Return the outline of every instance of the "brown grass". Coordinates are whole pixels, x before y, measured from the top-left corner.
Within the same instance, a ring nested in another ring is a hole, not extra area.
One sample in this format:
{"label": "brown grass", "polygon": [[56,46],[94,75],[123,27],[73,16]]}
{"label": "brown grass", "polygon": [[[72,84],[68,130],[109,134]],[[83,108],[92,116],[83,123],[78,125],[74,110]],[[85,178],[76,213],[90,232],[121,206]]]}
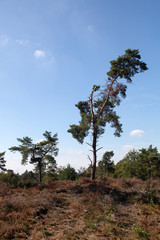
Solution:
{"label": "brown grass", "polygon": [[153,182],[150,194],[148,198],[147,183],[141,180],[133,179],[128,180],[122,179],[109,179],[105,181],[96,180],[92,182],[88,179],[83,178],[76,182],[68,181],[60,181],[52,182],[44,186],[38,186],[27,190],[19,189],[9,189],[4,185],[0,186],[0,240],[15,239],[41,240],[45,239],[58,240],[75,240],[79,239],[86,240],[101,240],[105,239],[110,240],[126,240],[147,239],[156,240],[160,239],[160,181],[157,180]]}

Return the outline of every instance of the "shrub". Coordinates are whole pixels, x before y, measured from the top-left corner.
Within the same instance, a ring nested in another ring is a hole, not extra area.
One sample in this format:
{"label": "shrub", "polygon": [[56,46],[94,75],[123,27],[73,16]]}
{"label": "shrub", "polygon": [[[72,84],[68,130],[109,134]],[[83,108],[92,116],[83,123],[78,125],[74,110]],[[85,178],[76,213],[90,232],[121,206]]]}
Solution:
{"label": "shrub", "polygon": [[77,177],[77,173],[73,167],[72,167],[68,164],[66,168],[62,168],[60,171],[58,178],[61,180],[72,180],[72,181],[76,179]]}

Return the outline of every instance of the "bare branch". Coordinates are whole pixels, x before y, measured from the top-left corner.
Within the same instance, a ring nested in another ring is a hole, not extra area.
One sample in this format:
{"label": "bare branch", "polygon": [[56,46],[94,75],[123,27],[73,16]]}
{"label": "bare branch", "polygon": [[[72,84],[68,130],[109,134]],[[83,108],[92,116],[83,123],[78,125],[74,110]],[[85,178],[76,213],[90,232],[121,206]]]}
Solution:
{"label": "bare branch", "polygon": [[86,142],[86,144],[87,144],[92,147],[92,145]]}
{"label": "bare branch", "polygon": [[103,148],[104,147],[101,147],[97,149],[96,152]]}
{"label": "bare branch", "polygon": [[91,168],[92,166],[92,161],[89,155],[88,154],[88,159],[89,159],[91,163]]}

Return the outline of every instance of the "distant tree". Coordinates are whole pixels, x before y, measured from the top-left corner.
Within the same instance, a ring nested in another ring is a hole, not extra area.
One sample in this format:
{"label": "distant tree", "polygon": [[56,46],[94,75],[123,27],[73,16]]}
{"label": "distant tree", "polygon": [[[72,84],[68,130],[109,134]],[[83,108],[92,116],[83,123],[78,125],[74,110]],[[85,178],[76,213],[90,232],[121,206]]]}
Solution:
{"label": "distant tree", "polygon": [[18,187],[20,176],[19,174],[14,173],[14,171],[9,169],[10,170],[8,170],[5,172],[2,173],[4,174],[0,176],[0,180],[8,185],[8,186],[13,187]]}
{"label": "distant tree", "polygon": [[23,187],[28,188],[36,185],[37,183],[37,176],[34,172],[30,171],[28,171],[26,170],[25,172],[20,175],[20,177],[18,185],[19,187]]}
{"label": "distant tree", "polygon": [[77,177],[79,178],[80,177],[90,178],[91,174],[91,164],[86,168],[82,168],[82,166],[80,170],[79,168],[77,175],[78,173]]}
{"label": "distant tree", "polygon": [[53,164],[48,166],[47,170],[44,175],[43,181],[46,182],[57,180],[57,166],[56,162]]}
{"label": "distant tree", "polygon": [[[120,80],[125,79],[127,83],[132,83],[132,77],[137,73],[144,72],[147,68],[146,63],[140,61],[141,57],[138,50],[127,49],[124,55],[118,57],[117,59],[110,62],[111,66],[110,70],[111,71],[107,72],[108,78],[106,85],[103,89],[100,89],[100,86],[94,85],[92,90],[90,94],[89,100],[81,101],[77,104],[75,106],[80,110],[81,120],[78,125],[70,125],[70,129],[68,131],[78,142],[82,144],[84,140],[89,134],[91,129],[92,139],[91,144],[87,143],[92,147],[93,157],[91,168],[91,180],[95,179],[96,166],[97,160],[97,152],[100,148],[97,148],[97,142],[99,138],[105,131],[105,127],[107,123],[111,123],[111,127],[115,128],[115,132],[114,135],[119,137],[122,131],[122,125],[119,121],[119,117],[114,109],[119,105],[120,105],[121,99],[126,97],[126,92],[127,86]],[[95,96],[94,94],[99,91],[99,93]]]}
{"label": "distant tree", "polygon": [[64,168],[59,169],[59,174],[58,178],[61,180],[72,180],[72,181],[76,179],[77,175],[76,171],[72,166],[71,168],[70,164],[68,164],[67,167],[62,167]]}
{"label": "distant tree", "polygon": [[80,169],[78,169],[77,173],[78,179],[80,177],[84,177],[86,173],[86,168],[84,167],[80,167]]}
{"label": "distant tree", "polygon": [[114,176],[117,177],[122,177],[129,178],[136,177],[140,179],[146,180],[150,180],[153,178],[160,177],[160,153],[158,153],[157,147],[153,148],[151,144],[147,149],[143,148],[137,151],[135,150],[128,152],[124,158],[116,164]]}
{"label": "distant tree", "polygon": [[122,160],[117,163],[115,167],[115,171],[114,176],[117,177],[121,177],[128,178],[137,177],[137,173],[138,169],[137,160],[139,155],[139,151],[133,150],[132,150],[128,152]]}
{"label": "distant tree", "polygon": [[149,179],[149,180],[155,177],[160,177],[160,153],[158,153],[158,151],[156,147],[154,149],[151,144],[148,148],[149,149],[142,148],[138,156],[137,163],[137,177],[142,179],[145,180]]}
{"label": "distant tree", "polygon": [[9,148],[10,151],[15,152],[17,151],[21,153],[22,157],[22,164],[24,165],[28,163],[28,161],[32,164],[36,165],[35,166],[36,169],[37,167],[39,174],[39,181],[41,184],[42,180],[42,171],[43,169],[47,169],[47,167],[50,167],[56,163],[55,158],[58,154],[58,150],[57,146],[58,142],[57,134],[56,134],[52,136],[51,133],[52,132],[45,131],[45,133],[43,135],[45,139],[35,144],[34,144],[32,139],[28,137],[18,138],[17,139],[20,143],[20,145]]}
{"label": "distant tree", "polygon": [[111,158],[114,156],[114,152],[112,151],[106,151],[103,156],[101,161],[99,161],[98,165],[98,169],[101,176],[104,177],[105,175],[105,177],[110,174],[113,173],[114,173],[115,170],[114,166],[114,162],[110,160],[112,159]]}
{"label": "distant tree", "polygon": [[6,171],[6,160],[4,158],[5,152],[1,152],[3,153],[0,153],[0,170],[5,171]]}

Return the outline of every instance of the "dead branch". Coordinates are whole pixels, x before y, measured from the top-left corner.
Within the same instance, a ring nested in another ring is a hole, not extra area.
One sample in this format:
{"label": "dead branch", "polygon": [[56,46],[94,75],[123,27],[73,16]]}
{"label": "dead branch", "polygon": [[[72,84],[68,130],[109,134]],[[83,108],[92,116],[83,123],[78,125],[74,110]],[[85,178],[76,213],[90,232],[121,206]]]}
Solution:
{"label": "dead branch", "polygon": [[92,166],[92,161],[89,155],[88,154],[88,159],[89,159],[91,163],[91,168]]}
{"label": "dead branch", "polygon": [[103,148],[104,147],[101,147],[97,149],[96,152]]}

